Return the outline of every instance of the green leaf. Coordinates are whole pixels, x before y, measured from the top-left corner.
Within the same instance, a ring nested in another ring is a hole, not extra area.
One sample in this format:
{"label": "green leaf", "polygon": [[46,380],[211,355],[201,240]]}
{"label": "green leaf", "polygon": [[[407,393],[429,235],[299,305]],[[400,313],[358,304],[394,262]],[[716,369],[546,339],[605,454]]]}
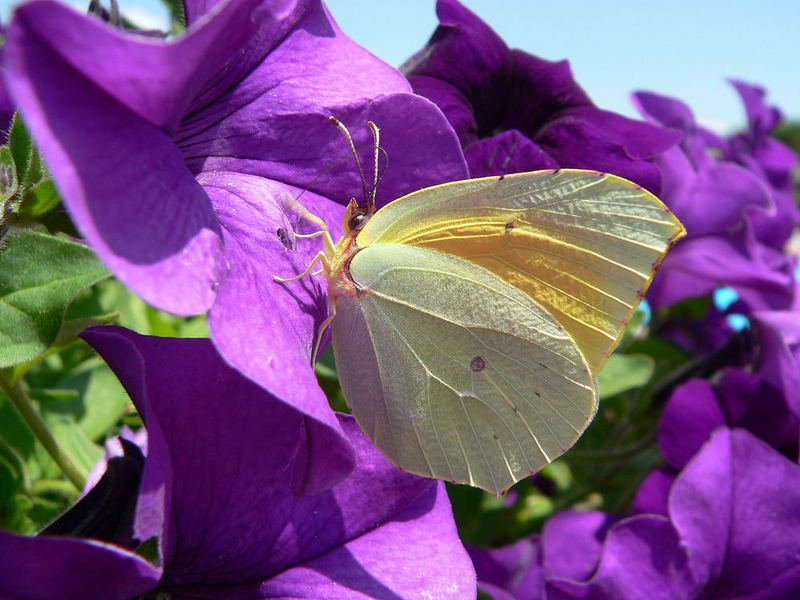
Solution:
{"label": "green leaf", "polygon": [[32,146],[31,149],[24,179],[22,182],[23,189],[31,188],[46,179],[46,172],[40,156],[35,146]]}
{"label": "green leaf", "polygon": [[14,407],[1,390],[0,393],[0,437],[18,454],[25,460],[30,459],[33,455],[35,443],[35,439],[33,435]]}
{"label": "green leaf", "polygon": [[539,519],[549,516],[554,512],[554,505],[552,499],[542,494],[531,494],[525,498],[525,500],[518,512],[518,516],[523,520],[528,521]]}
{"label": "green leaf", "polygon": [[0,457],[8,466],[15,479],[20,481],[23,488],[27,488],[30,484],[30,480],[25,462],[22,456],[9,444],[0,435]]}
{"label": "green leaf", "polygon": [[35,221],[60,205],[60,198],[54,184],[51,179],[47,178],[32,185],[23,188],[22,199],[19,208],[19,216],[24,222]]}
{"label": "green leaf", "polygon": [[573,483],[574,479],[573,475],[568,463],[562,459],[548,464],[540,470],[539,475],[551,481],[555,484],[557,490],[561,492],[568,490]]}
{"label": "green leaf", "polygon": [[329,344],[325,351],[320,356],[318,361],[314,367],[315,374],[319,384],[325,393],[330,405],[333,410],[348,413],[349,409],[340,387],[336,369],[332,344]]}
{"label": "green leaf", "polygon": [[0,249],[0,367],[7,367],[29,361],[43,354],[55,340],[61,328],[66,309],[70,301],[83,289],[108,276],[108,272],[86,246],[63,239],[32,231],[20,230],[6,237],[4,247]]}
{"label": "green leaf", "polygon": [[85,329],[89,327],[114,323],[118,317],[118,313],[112,313],[110,314],[100,315],[93,317],[70,320],[63,321],[62,325],[57,335],[56,339],[52,342],[52,346],[58,348],[63,348],[78,339],[78,334]]}
{"label": "green leaf", "polygon": [[171,17],[172,25],[172,33],[174,34],[178,33],[184,29],[186,24],[184,4],[178,0],[162,0],[162,2],[168,9]]}
{"label": "green leaf", "polygon": [[130,402],[124,389],[108,366],[98,359],[92,367],[76,373],[61,382],[60,387],[69,388],[77,391],[76,395],[60,402],[48,402],[42,405],[42,411],[45,419],[56,415],[67,416],[77,424],[89,439],[99,441],[112,429],[127,411]]}
{"label": "green leaf", "polygon": [[6,507],[12,500],[14,494],[19,487],[19,483],[21,479],[21,474],[14,463],[7,458],[7,456],[0,452],[0,515],[9,510]]}
{"label": "green leaf", "polygon": [[79,398],[79,392],[74,389],[43,389],[31,388],[29,392],[30,397],[38,402],[43,402],[47,403],[54,402],[67,402]]}
{"label": "green leaf", "polygon": [[0,195],[3,205],[2,214],[6,213],[5,202],[17,192],[18,186],[15,164],[9,146],[2,146],[0,149]]}
{"label": "green leaf", "polygon": [[598,376],[598,383],[601,398],[607,398],[628,390],[643,386],[649,381],[653,374],[655,364],[652,358],[643,354],[612,354]]}
{"label": "green leaf", "polygon": [[[71,460],[85,478],[89,473],[91,469],[103,454],[102,448],[90,440],[79,426],[71,417],[44,412],[43,417],[48,426],[63,452],[68,455]],[[40,462],[52,462],[42,449],[39,458]],[[43,469],[47,475],[51,472],[49,465]]]}
{"label": "green leaf", "polygon": [[33,152],[33,145],[29,134],[19,117],[19,113],[15,113],[9,132],[8,139],[8,144],[14,163],[18,183],[24,181]]}
{"label": "green leaf", "polygon": [[[146,304],[117,280],[110,279],[93,288],[94,296],[90,300],[95,304],[88,314],[95,314],[100,311],[119,313],[118,324],[143,334],[165,337],[209,337],[205,315],[190,317],[180,317],[156,310]],[[74,313],[71,305],[68,315]]]}

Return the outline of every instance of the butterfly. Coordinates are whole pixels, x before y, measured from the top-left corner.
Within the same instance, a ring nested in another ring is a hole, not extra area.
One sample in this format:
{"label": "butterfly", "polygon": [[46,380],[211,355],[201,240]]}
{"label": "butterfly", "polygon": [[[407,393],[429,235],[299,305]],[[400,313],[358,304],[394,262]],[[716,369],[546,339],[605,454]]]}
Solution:
{"label": "butterfly", "polygon": [[[669,248],[686,233],[682,225],[656,197],[638,185],[613,175],[574,169],[549,170],[451,182],[416,191],[375,210],[374,192],[378,179],[378,128],[369,122],[375,138],[375,183],[361,204],[352,198],[345,212],[341,237],[335,244],[324,222],[295,202],[292,207],[318,226],[324,246],[306,270],[291,280],[307,275],[318,261],[327,280],[329,315],[318,331],[315,357],[322,332],[330,325],[338,378],[349,408],[366,435],[394,464],[412,473],[476,486],[497,495],[558,457],[576,442],[598,410],[597,377]],[[331,118],[347,137],[353,156],[357,154],[345,125]]]}

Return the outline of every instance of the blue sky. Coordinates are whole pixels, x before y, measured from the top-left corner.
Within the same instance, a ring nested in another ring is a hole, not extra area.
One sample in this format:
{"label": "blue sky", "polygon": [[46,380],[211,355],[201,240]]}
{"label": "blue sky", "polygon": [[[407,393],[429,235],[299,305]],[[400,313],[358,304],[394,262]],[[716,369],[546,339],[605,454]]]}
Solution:
{"label": "blue sky", "polygon": [[[568,58],[578,81],[600,107],[635,116],[628,94],[633,90],[645,89],[679,97],[689,103],[700,121],[723,133],[744,125],[744,116],[736,95],[725,79],[731,76],[762,85],[769,90],[768,99],[779,106],[787,116],[800,120],[800,52],[796,27],[800,20],[800,0],[772,0],[763,3],[714,0],[669,0],[658,2],[623,0],[564,0],[557,3],[538,0],[463,0],[465,4],[490,24],[512,46],[551,60]],[[425,43],[437,24],[434,0],[328,0],[328,7],[344,32],[376,55],[396,67]],[[123,13],[141,23],[151,25],[165,21],[166,14],[158,0],[119,0]],[[13,2],[0,0],[0,7],[5,21]]]}

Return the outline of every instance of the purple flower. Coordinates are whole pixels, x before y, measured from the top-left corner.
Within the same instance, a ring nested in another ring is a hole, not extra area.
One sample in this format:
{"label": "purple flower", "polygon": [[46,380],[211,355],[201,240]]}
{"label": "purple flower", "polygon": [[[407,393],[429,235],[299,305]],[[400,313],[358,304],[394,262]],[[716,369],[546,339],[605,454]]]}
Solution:
{"label": "purple flower", "polygon": [[651,122],[681,131],[684,136],[680,144],[659,156],[656,161],[663,174],[662,199],[685,225],[688,235],[666,258],[648,293],[648,301],[655,307],[665,306],[689,297],[706,295],[722,284],[732,287],[751,310],[786,309],[793,301],[795,259],[781,252],[773,237],[768,245],[758,235],[770,227],[769,223],[779,220],[795,224],[795,216],[775,213],[775,197],[766,179],[747,164],[739,164],[713,156],[726,154],[727,141],[696,124],[690,108],[679,100],[646,92],[634,93],[634,101],[639,109]]}
{"label": "purple flower", "polygon": [[593,169],[623,176],[658,194],[661,184],[659,169],[649,160],[674,145],[680,139],[677,133],[597,108],[574,80],[567,61],[550,62],[517,50],[511,50],[485,23],[455,0],[437,0],[437,11],[440,24],[427,45],[401,68],[417,93],[433,100],[444,112],[458,134],[473,177],[514,172],[565,167]]}
{"label": "purple flower", "polygon": [[73,537],[24,537],[0,532],[0,596],[35,600],[83,598],[127,600],[149,591],[167,593],[172,598],[397,598],[406,597],[463,598],[475,596],[474,571],[458,538],[443,484],[399,471],[377,452],[348,416],[340,419],[358,457],[358,466],[351,476],[332,489],[314,496],[295,497],[291,490],[302,442],[303,416],[225,364],[208,341],[144,337],[113,326],[91,329],[83,334],[117,373],[144,419],[149,439],[132,528],[136,540],[157,539],[160,559],[158,567],[117,545]]}
{"label": "purple flower", "polygon": [[521,539],[513,545],[494,549],[475,547],[468,547],[467,549],[474,564],[478,579],[478,588],[489,595],[495,600],[535,600],[539,598],[543,584],[543,571],[541,567],[541,543],[538,535],[530,538]]}
{"label": "purple flower", "polygon": [[[504,553],[514,561],[504,566],[517,565],[517,573],[525,572],[533,587],[523,590],[506,586],[497,598],[617,600],[716,599],[794,598],[800,586],[800,519],[800,467],[743,429],[719,429],[680,473],[669,496],[667,516],[646,514],[623,518],[594,513],[567,511],[557,514],[547,522],[530,564],[520,564],[513,552]],[[478,578],[483,582],[493,573],[476,559]],[[505,556],[495,549],[494,558]],[[517,581],[507,575],[504,581]]]}
{"label": "purple flower", "polygon": [[767,105],[764,100],[766,92],[763,88],[737,80],[730,80],[743,101],[748,119],[748,128],[744,132],[729,138],[723,148],[724,159],[743,165],[762,179],[769,186],[774,204],[774,214],[753,213],[751,217],[759,240],[779,250],[783,249],[792,231],[800,222],[800,211],[795,200],[793,174],[800,162],[794,151],[771,135],[782,119],[781,112],[775,107]]}
{"label": "purple flower", "polygon": [[709,306],[704,316],[699,319],[692,315],[672,314],[658,328],[658,336],[668,340],[686,350],[693,355],[710,354],[719,351],[731,342],[731,337],[735,332],[727,318],[729,314],[739,314],[736,310],[739,303],[735,301],[723,311],[713,305]]}
{"label": "purple flower", "polygon": [[288,276],[300,272],[320,248],[316,240],[295,240],[294,233],[315,228],[281,203],[285,194],[294,197],[314,181],[301,200],[337,233],[347,200],[362,189],[351,160],[326,170],[349,153],[342,135],[327,119],[332,114],[350,126],[359,149],[373,144],[365,125],[370,118],[382,128],[381,144],[391,159],[377,194],[382,203],[424,186],[466,177],[466,167],[455,135],[435,105],[413,94],[403,76],[343,36],[319,0],[234,0],[212,3],[190,0],[185,3],[188,31],[172,43],[114,30],[92,17],[79,15],[59,3],[43,0],[19,6],[7,33],[4,60],[7,81],[78,229],[116,276],[152,305],[180,315],[208,312],[208,326],[215,344],[229,363],[308,415],[306,434],[307,451],[339,458],[325,473],[310,473],[304,487],[314,493],[342,479],[354,465],[351,449],[308,365],[315,331],[326,315],[325,291],[318,281],[308,278],[288,284],[273,283],[273,275]]}
{"label": "purple flower", "polygon": [[738,427],[746,429],[777,449],[792,448],[796,459],[797,443],[800,439],[797,416],[792,413],[782,393],[756,374],[736,369],[726,369],[714,376],[715,383],[698,379],[692,380],[676,388],[665,406],[659,426],[658,439],[661,453],[670,465],[677,469],[683,468],[709,438],[714,430],[720,427]]}
{"label": "purple flower", "polygon": [[764,311],[754,313],[751,318],[758,333],[759,349],[756,370],[767,381],[785,395],[787,404],[795,417],[800,418],[800,361],[800,314],[796,306],[794,311]]}
{"label": "purple flower", "polygon": [[547,598],[638,598],[654,600],[661,598],[702,598],[707,600],[741,598],[793,598],[800,587],[800,521],[796,518],[800,507],[800,465],[790,461],[745,430],[724,428],[717,431],[679,475],[669,497],[669,519],[655,515],[643,515],[623,520],[609,530],[597,568],[589,579],[581,582],[551,578],[547,582]]}
{"label": "purple flower", "polygon": [[105,451],[103,456],[93,467],[87,477],[82,494],[83,496],[90,491],[99,481],[103,477],[109,463],[113,458],[125,456],[125,440],[137,446],[143,455],[147,455],[147,432],[144,427],[135,432],[130,429],[127,425],[124,425],[117,437],[106,439],[104,446]]}
{"label": "purple flower", "polygon": [[699,379],[691,380],[675,389],[664,408],[659,425],[658,436],[659,448],[668,465],[650,473],[638,490],[634,503],[636,511],[667,515],[667,499],[674,481],[678,474],[719,428],[744,428],[792,460],[797,460],[800,437],[800,420],[788,403],[789,397],[759,374],[731,368],[727,368],[716,374],[712,382]]}

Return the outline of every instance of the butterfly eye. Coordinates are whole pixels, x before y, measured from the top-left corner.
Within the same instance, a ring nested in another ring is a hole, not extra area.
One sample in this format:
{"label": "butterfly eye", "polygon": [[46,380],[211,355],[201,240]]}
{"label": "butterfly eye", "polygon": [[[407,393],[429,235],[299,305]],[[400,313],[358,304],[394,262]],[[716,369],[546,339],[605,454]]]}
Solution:
{"label": "butterfly eye", "polygon": [[350,230],[358,230],[362,228],[365,223],[365,214],[361,213],[356,213],[352,215],[348,224]]}

